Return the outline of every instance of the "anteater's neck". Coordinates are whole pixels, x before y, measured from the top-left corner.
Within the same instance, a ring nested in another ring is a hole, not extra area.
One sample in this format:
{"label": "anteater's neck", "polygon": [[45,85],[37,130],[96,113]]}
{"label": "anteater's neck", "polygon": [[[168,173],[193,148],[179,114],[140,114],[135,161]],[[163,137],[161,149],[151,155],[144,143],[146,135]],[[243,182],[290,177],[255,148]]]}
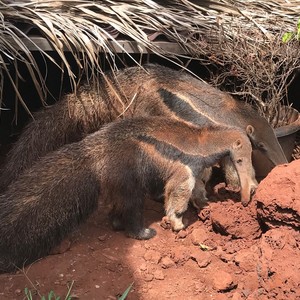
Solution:
{"label": "anteater's neck", "polygon": [[199,155],[205,157],[212,154],[217,155],[223,155],[227,153],[229,154],[231,144],[237,139],[238,134],[235,129],[227,128],[225,127],[209,126],[202,128],[196,127],[183,122],[171,121],[165,121],[163,125],[157,127],[154,121],[152,125],[154,129],[147,133],[157,140],[174,146],[184,153],[192,155]]}
{"label": "anteater's neck", "polygon": [[[200,157],[202,161],[205,165],[210,165],[215,163],[225,156],[230,154],[232,144],[240,135],[237,130],[224,127],[213,126],[209,127],[199,128],[184,122],[164,119],[156,117],[157,118],[147,119],[143,119],[144,130],[139,131],[137,138],[139,140],[155,146],[156,150],[170,158],[173,156],[178,158],[178,155],[184,156],[188,159],[195,160]],[[134,126],[139,126],[139,130],[141,127],[136,120]]]}

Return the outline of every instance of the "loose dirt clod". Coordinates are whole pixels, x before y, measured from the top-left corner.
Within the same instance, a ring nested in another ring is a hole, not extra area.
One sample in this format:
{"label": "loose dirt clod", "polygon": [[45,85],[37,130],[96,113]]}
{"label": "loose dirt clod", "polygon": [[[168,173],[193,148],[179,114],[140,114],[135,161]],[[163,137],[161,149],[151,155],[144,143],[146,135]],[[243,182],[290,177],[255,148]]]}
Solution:
{"label": "loose dirt clod", "polygon": [[161,258],[161,255],[159,251],[151,250],[147,250],[144,256],[144,258],[145,260],[155,264],[158,264]]}
{"label": "loose dirt clod", "polygon": [[191,234],[191,239],[193,244],[198,246],[200,244],[205,244],[205,243],[209,238],[208,233],[207,235],[207,230],[204,228],[195,228]]}
{"label": "loose dirt clod", "polygon": [[167,269],[175,266],[175,262],[170,258],[166,256],[161,259],[161,264],[162,268]]}
{"label": "loose dirt clod", "polygon": [[213,287],[218,291],[226,291],[231,289],[235,287],[236,285],[236,283],[234,281],[232,275],[227,272],[220,270],[216,270],[216,271],[213,275]]}
{"label": "loose dirt clod", "polygon": [[191,254],[191,258],[196,261],[198,265],[200,268],[204,268],[208,266],[211,262],[212,258],[210,253],[208,252],[202,251],[198,248],[195,248],[193,252]]}

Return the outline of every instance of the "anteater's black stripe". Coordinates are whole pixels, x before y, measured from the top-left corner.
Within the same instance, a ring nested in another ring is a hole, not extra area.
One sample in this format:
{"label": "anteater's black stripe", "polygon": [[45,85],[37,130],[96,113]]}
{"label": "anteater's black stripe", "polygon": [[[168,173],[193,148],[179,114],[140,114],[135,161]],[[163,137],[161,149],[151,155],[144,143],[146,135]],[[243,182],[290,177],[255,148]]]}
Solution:
{"label": "anteater's black stripe", "polygon": [[200,114],[193,109],[191,105],[190,105],[179,97],[174,94],[166,89],[160,88],[158,91],[161,96],[164,103],[171,111],[175,113],[176,116],[182,119],[193,123],[201,126],[211,124],[212,122],[210,119],[201,114]]}
{"label": "anteater's black stripe", "polygon": [[226,152],[221,152],[214,155],[210,155],[209,157],[205,157],[200,155],[187,154],[173,145],[169,144],[165,142],[156,140],[155,138],[150,136],[141,135],[137,137],[138,140],[143,142],[154,146],[156,150],[160,153],[160,155],[168,159],[173,160],[178,160],[183,164],[189,166],[195,175],[205,167],[213,164],[226,154]]}

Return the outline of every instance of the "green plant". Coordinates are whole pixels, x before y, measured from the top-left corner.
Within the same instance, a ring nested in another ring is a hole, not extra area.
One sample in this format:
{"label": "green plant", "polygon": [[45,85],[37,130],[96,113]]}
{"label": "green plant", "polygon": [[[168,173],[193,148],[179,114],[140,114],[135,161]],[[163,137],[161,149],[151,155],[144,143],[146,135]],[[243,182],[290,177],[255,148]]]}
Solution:
{"label": "green plant", "polygon": [[297,23],[297,27],[296,31],[292,32],[287,32],[283,34],[282,38],[282,42],[285,43],[289,42],[290,40],[295,39],[299,41],[300,41],[300,18]]}
{"label": "green plant", "polygon": [[[48,294],[47,296],[43,296],[39,295],[40,296],[40,300],[61,300],[61,297],[56,295],[52,289]],[[66,300],[70,300],[72,299],[71,292],[74,282],[73,280],[69,286],[68,285],[68,290],[67,294],[64,299]],[[32,291],[27,288],[26,287],[24,293],[25,291],[26,300],[31,300],[35,299],[33,297]]]}
{"label": "green plant", "polygon": [[127,296],[133,285],[133,283],[131,283],[121,296],[117,299],[120,300],[124,300],[128,297]]}

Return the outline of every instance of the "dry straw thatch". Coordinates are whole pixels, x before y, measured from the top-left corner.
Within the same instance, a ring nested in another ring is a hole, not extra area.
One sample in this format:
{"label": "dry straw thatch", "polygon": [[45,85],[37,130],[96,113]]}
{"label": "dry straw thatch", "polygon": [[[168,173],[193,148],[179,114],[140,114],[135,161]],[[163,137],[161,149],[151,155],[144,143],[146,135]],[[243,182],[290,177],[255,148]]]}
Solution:
{"label": "dry straw thatch", "polygon": [[[235,76],[248,88],[236,88],[232,92],[239,93],[253,101],[263,110],[270,107],[265,103],[281,101],[293,75],[299,64],[299,42],[282,49],[281,36],[284,31],[293,31],[300,15],[300,5],[298,0],[256,1],[235,1],[225,0],[205,1],[169,0],[159,1],[146,0],[116,1],[107,0],[99,1],[78,1],[64,0],[60,1],[34,0],[18,1],[8,0],[0,2],[0,43],[1,47],[0,58],[0,107],[1,107],[4,73],[6,73],[15,90],[18,101],[30,112],[18,89],[18,80],[23,80],[17,72],[14,78],[9,74],[8,63],[13,65],[17,69],[19,60],[25,64],[34,82],[40,97],[43,102],[47,91],[44,78],[35,59],[29,49],[34,46],[46,57],[55,64],[57,63],[44,51],[34,44],[34,40],[23,29],[27,26],[34,26],[58,54],[63,63],[61,67],[69,76],[74,88],[78,81],[66,57],[66,51],[71,53],[82,71],[89,70],[91,77],[96,77],[103,73],[99,59],[99,53],[105,53],[111,65],[112,71],[116,69],[114,44],[123,47],[119,40],[120,34],[137,43],[137,51],[143,52],[147,50],[173,61],[177,64],[181,64],[181,57],[200,60],[204,64],[213,64],[218,67],[223,67],[223,78],[219,73],[212,80],[217,85]],[[170,41],[180,46],[182,54],[179,54],[162,48],[150,38],[161,33]],[[251,78],[257,66],[255,59],[266,72],[261,74],[262,88]],[[278,79],[278,71],[286,71],[284,80]],[[275,90],[263,92],[266,86],[274,84]],[[250,73],[246,71],[250,63],[252,68]],[[275,60],[280,63],[267,65]]]}

